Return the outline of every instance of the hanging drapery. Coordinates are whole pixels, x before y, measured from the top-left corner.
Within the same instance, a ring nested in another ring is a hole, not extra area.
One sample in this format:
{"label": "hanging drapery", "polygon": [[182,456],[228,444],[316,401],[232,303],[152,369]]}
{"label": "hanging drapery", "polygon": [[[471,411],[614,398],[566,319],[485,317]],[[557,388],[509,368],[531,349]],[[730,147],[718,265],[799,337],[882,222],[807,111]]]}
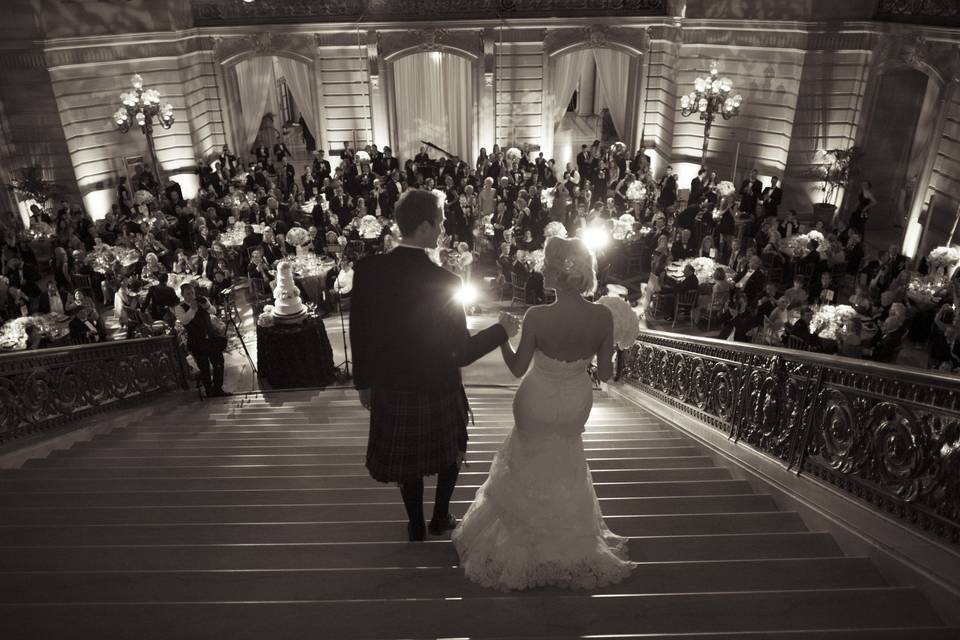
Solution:
{"label": "hanging drapery", "polygon": [[553,121],[555,126],[560,122],[575,91],[584,65],[590,54],[590,51],[578,51],[573,53],[562,55],[557,59],[553,78],[554,92],[554,102]]}
{"label": "hanging drapery", "polygon": [[273,59],[269,56],[261,56],[242,61],[235,66],[235,70],[242,111],[242,130],[244,149],[250,149],[256,139],[262,119],[267,109],[271,94],[274,90]]}
{"label": "hanging drapery", "polygon": [[406,56],[394,62],[394,79],[399,148],[399,157],[410,160],[418,153],[421,140],[426,140],[457,155],[469,163],[474,154],[473,143],[474,99],[472,63],[465,58],[447,53],[429,52]]}
{"label": "hanging drapery", "polygon": [[611,118],[620,137],[623,137],[626,129],[628,75],[630,59],[626,53],[610,49],[594,49],[592,53],[596,62],[597,72],[600,88],[605,103],[610,112]]}
{"label": "hanging drapery", "polygon": [[281,71],[283,76],[286,80],[286,84],[311,133],[319,144],[320,138],[320,124],[314,97],[313,83],[311,79],[311,69],[308,64],[287,58],[278,58]]}

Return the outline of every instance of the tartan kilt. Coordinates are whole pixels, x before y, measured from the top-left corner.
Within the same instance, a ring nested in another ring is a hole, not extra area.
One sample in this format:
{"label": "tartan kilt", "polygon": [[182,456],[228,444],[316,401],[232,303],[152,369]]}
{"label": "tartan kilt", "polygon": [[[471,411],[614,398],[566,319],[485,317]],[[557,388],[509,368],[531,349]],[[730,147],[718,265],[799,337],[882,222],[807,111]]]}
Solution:
{"label": "tartan kilt", "polygon": [[456,464],[467,447],[467,418],[469,409],[465,393],[462,387],[442,392],[397,391],[373,387],[371,391],[371,411],[366,466],[372,478],[380,482],[399,482],[403,479],[433,475]]}

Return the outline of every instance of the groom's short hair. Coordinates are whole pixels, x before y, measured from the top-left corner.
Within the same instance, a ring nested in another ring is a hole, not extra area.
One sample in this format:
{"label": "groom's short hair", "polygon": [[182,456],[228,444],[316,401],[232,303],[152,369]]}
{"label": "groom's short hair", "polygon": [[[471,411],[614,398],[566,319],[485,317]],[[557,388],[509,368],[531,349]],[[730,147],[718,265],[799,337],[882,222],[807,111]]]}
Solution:
{"label": "groom's short hair", "polygon": [[429,222],[432,226],[437,223],[440,204],[436,195],[430,191],[418,190],[408,190],[401,195],[396,204],[394,214],[402,236],[413,235],[422,222]]}

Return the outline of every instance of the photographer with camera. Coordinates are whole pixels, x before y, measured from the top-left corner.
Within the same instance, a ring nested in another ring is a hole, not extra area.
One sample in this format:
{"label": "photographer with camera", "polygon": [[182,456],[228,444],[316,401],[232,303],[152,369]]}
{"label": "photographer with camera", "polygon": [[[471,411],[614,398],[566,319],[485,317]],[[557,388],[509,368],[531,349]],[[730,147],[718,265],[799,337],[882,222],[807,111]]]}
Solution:
{"label": "photographer with camera", "polygon": [[183,302],[175,307],[175,314],[186,330],[188,351],[192,354],[199,370],[201,380],[208,397],[223,397],[233,395],[222,389],[224,373],[224,360],[223,353],[226,347],[226,329],[223,321],[216,317],[214,308],[206,298],[197,295],[196,287],[190,283],[184,283],[181,287]]}

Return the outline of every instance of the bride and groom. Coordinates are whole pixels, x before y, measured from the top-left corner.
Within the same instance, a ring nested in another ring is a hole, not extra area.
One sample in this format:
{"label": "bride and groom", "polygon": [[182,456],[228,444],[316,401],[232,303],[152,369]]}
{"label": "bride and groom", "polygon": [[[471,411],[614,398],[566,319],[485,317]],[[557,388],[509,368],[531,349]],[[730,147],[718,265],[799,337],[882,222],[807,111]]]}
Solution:
{"label": "bride and groom", "polygon": [[[408,518],[408,538],[414,542],[450,531],[467,577],[493,589],[521,589],[545,585],[590,589],[623,579],[635,565],[626,558],[626,540],[611,533],[604,523],[586,460],[581,436],[592,407],[592,384],[586,368],[596,355],[602,380],[612,376],[613,320],[609,311],[582,298],[596,287],[594,259],[581,240],[550,239],[546,245],[543,272],[545,286],[558,291],[555,304],[531,308],[523,319],[520,343],[515,352],[508,340],[521,329],[515,317],[502,313],[497,324],[470,336],[462,306],[456,299],[461,279],[432,263],[424,249],[435,247],[443,219],[441,205],[432,193],[412,189],[402,196],[393,211],[404,241],[390,253],[367,258],[355,266],[350,328],[355,355],[355,383],[361,402],[371,413],[366,465],[375,481],[398,483]],[[514,426],[491,464],[489,475],[460,523],[448,510],[467,445],[468,403],[459,370],[498,347],[509,370],[523,380],[513,400]],[[438,475],[433,515],[427,526],[423,516],[424,477]]]}

